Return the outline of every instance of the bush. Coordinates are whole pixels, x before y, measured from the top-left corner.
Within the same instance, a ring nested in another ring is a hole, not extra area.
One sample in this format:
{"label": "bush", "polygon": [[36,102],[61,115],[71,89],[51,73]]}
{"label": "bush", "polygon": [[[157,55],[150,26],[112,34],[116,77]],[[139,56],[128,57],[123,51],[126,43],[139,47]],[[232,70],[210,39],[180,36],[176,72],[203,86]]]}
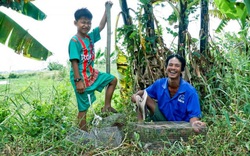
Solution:
{"label": "bush", "polygon": [[51,71],[54,70],[61,70],[65,67],[63,65],[57,62],[50,62],[47,68]]}
{"label": "bush", "polygon": [[18,75],[14,73],[10,73],[8,78],[19,78],[19,75]]}
{"label": "bush", "polygon": [[0,79],[5,79],[5,76],[1,75],[0,74]]}

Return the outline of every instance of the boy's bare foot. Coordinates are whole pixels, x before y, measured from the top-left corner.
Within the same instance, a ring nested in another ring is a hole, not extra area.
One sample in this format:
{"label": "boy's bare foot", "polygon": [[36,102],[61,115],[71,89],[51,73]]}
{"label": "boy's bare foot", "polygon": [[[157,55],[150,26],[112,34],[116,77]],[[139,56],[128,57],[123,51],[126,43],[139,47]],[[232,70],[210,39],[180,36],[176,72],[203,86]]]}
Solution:
{"label": "boy's bare foot", "polygon": [[117,113],[117,110],[112,107],[104,107],[100,110],[103,112],[108,112]]}

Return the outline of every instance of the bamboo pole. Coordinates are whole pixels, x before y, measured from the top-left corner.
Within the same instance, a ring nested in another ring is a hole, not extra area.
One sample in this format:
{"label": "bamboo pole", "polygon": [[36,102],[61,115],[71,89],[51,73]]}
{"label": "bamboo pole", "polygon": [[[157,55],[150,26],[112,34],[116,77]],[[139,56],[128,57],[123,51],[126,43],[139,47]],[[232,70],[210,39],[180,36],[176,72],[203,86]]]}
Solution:
{"label": "bamboo pole", "polygon": [[111,15],[110,17],[111,4],[107,3],[105,6],[106,8],[107,24],[107,44],[106,59],[106,72],[109,73],[110,73],[110,59],[111,43]]}

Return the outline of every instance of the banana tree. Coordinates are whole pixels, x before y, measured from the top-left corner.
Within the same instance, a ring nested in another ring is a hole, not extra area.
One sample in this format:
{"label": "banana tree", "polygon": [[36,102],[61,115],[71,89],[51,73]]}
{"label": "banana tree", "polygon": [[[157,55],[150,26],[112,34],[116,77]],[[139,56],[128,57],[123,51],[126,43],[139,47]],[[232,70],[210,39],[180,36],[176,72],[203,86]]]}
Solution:
{"label": "banana tree", "polygon": [[226,25],[227,25],[230,20],[235,20],[239,23],[241,30],[238,32],[241,36],[245,45],[246,46],[244,48],[247,54],[249,51],[249,41],[247,40],[249,27],[250,7],[250,0],[245,0],[242,2],[238,2],[234,0],[233,1],[225,0],[214,0],[214,4],[215,8],[214,10],[211,10],[211,14],[221,19],[221,21],[217,29],[216,28],[216,32],[221,32]]}
{"label": "banana tree", "polygon": [[[116,43],[118,44],[120,40],[124,40],[122,42],[123,45],[127,45],[125,49],[121,49],[117,44],[116,49],[118,52],[117,67],[123,79],[119,81],[126,82],[121,90],[132,91],[145,88],[151,84],[157,79],[165,76],[165,60],[166,54],[171,51],[167,48],[166,48],[163,42],[162,35],[162,30],[158,22],[154,16],[152,4],[149,0],[139,2],[142,2],[138,8],[140,10],[137,12],[132,12],[136,15],[136,19],[132,19],[137,22],[134,25],[132,22],[131,17],[129,13],[134,10],[128,8],[127,5],[126,0],[120,0],[120,3],[122,11],[121,14],[123,15],[124,25],[122,28],[118,28],[116,34]],[[121,60],[126,61],[121,63]],[[123,73],[120,72],[123,71]]]}
{"label": "banana tree", "polygon": [[[18,54],[24,54],[22,55],[29,58],[33,58],[39,60],[46,60],[48,56],[50,56],[52,53],[38,41],[30,34],[17,23],[4,13],[0,11],[0,43],[5,44],[6,44]],[[30,2],[30,0],[14,0],[16,1],[8,0],[1,0],[0,2],[0,6],[10,8],[16,11],[32,18],[35,20],[42,20],[46,18],[46,16],[43,12]]]}
{"label": "banana tree", "polygon": [[[131,70],[130,61],[128,61],[132,59],[129,59],[128,54],[131,51],[133,51],[133,47],[135,47],[135,43],[134,39],[129,37],[133,32],[133,25],[131,16],[129,11],[133,9],[128,8],[127,1],[125,0],[119,0],[120,6],[122,11],[121,11],[117,17],[116,23],[115,36],[116,43],[115,46],[115,50],[118,52],[116,62],[117,66],[118,76],[120,87],[120,93],[123,98],[125,98],[129,92],[133,89],[133,82],[131,78],[133,74],[132,74]],[[131,40],[130,44],[127,44],[127,45],[126,49],[122,49],[120,45],[118,44],[120,39],[123,35],[126,36],[122,39],[130,38]],[[118,24],[120,15],[121,16],[123,17],[124,27],[123,31],[127,31],[126,32],[118,35],[118,31],[122,30],[120,29],[118,29]]]}
{"label": "banana tree", "polygon": [[[160,4],[165,0],[140,0],[140,5],[138,8],[139,12],[135,12],[136,17],[134,20],[139,23],[137,26],[130,22],[131,18],[129,15],[129,10],[126,3],[126,0],[120,0],[121,8],[124,21],[124,27],[118,29],[119,33],[116,40],[123,39],[123,43],[127,44],[126,52],[121,52],[121,49],[117,48],[118,50],[118,56],[120,56],[119,53],[126,57],[127,64],[131,66],[130,75],[135,81],[133,85],[133,90],[143,89],[150,85],[157,79],[165,76],[165,59],[167,55],[173,52],[165,46],[162,37],[162,28],[158,21],[154,15],[153,9],[153,5]],[[188,16],[191,11],[193,11],[193,6],[198,4],[198,0],[188,2],[183,0],[179,2],[175,1],[168,1],[166,0],[173,9],[172,18],[174,15],[175,22],[179,22],[179,30],[178,53],[185,55],[185,50],[188,22]]]}

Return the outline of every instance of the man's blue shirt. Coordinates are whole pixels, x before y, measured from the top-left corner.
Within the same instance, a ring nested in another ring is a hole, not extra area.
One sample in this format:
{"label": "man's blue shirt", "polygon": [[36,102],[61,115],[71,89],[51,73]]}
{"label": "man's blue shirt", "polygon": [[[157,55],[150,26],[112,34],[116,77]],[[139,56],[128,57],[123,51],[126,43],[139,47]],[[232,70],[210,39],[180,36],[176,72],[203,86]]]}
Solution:
{"label": "man's blue shirt", "polygon": [[169,122],[170,121],[185,121],[189,122],[190,118],[196,117],[199,118],[201,117],[201,113],[199,99],[196,89],[191,85],[188,82],[184,81],[181,77],[180,81],[180,85],[178,90],[176,94],[171,98],[170,95],[168,88],[168,78],[163,78],[156,81],[150,86],[146,89],[146,90],[149,96],[157,101],[159,109]]}

